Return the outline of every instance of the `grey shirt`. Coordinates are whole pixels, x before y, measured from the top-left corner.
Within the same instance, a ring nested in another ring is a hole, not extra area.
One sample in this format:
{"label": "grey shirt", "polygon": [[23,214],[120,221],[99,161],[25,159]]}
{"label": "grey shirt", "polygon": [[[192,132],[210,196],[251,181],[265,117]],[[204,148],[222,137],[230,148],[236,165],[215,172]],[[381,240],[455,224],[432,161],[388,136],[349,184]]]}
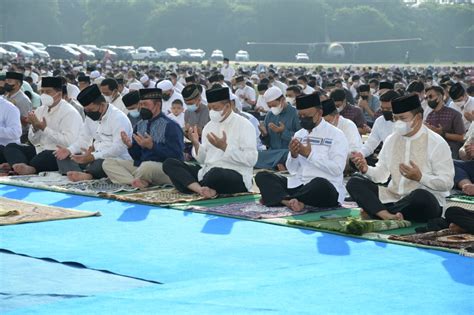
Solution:
{"label": "grey shirt", "polygon": [[189,124],[190,126],[194,126],[196,125],[202,130],[206,124],[210,121],[209,114],[209,110],[207,106],[201,104],[198,111],[190,112],[192,111],[185,111],[185,124]]}
{"label": "grey shirt", "polygon": [[[18,92],[11,96],[7,98],[7,99],[17,107],[19,108],[21,117],[27,117],[28,113],[32,110],[32,103],[30,100],[23,91],[19,90]],[[22,124],[22,134],[27,136],[29,128],[29,124]]]}

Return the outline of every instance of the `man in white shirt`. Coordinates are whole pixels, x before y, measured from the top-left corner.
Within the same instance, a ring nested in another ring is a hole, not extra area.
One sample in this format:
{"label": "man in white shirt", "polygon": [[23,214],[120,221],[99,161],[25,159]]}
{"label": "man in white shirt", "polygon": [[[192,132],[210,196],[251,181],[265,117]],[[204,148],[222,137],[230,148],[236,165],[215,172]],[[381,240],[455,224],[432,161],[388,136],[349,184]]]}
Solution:
{"label": "man in white shirt", "polygon": [[377,160],[373,154],[379,151],[379,147],[392,132],[393,122],[393,117],[391,101],[401,95],[391,89],[380,96],[381,108],[382,115],[375,120],[372,130],[367,139],[364,143],[360,151],[367,160],[369,165],[374,166]]}
{"label": "man in white shirt", "polygon": [[341,130],[344,134],[348,142],[349,148],[349,152],[359,152],[362,147],[362,140],[355,123],[341,116],[338,112],[333,99],[329,99],[322,101],[323,113],[323,118],[329,123]]}
{"label": "man in white shirt", "polygon": [[156,84],[156,82],[152,80],[147,76],[149,75],[143,74],[140,79],[140,83],[142,84],[145,89],[150,88],[155,88]]}
{"label": "man in white shirt", "polygon": [[102,168],[103,159],[110,158],[114,158],[128,160],[132,159],[128,153],[127,146],[123,143],[121,135],[123,131],[128,137],[132,137],[132,127],[130,121],[124,113],[115,107],[106,102],[97,85],[93,84],[82,91],[78,96],[78,100],[84,107],[86,118],[84,125],[78,138],[73,143],[68,146],[59,146],[55,152],[60,172],[67,175],[71,181],[78,181],[95,179],[107,177]]}
{"label": "man in white shirt", "polygon": [[463,116],[463,119],[465,126],[466,131],[469,130],[471,123],[474,119],[474,98],[468,95],[465,90],[461,83],[454,83],[449,90],[449,95],[452,100],[454,100],[450,103],[449,107],[453,108],[460,112]]}
{"label": "man in white shirt", "polygon": [[235,71],[233,67],[229,65],[229,60],[228,58],[224,58],[223,63],[223,65],[221,69],[221,73],[224,77],[224,80],[228,82],[230,82],[234,76],[235,75]]}
{"label": "man in white shirt", "polygon": [[28,114],[28,120],[31,125],[28,136],[31,145],[10,144],[5,147],[4,152],[5,159],[16,173],[20,175],[26,175],[33,174],[45,171],[57,171],[58,167],[53,153],[57,146],[67,146],[71,144],[80,132],[82,125],[82,120],[78,112],[68,103],[62,99],[63,86],[61,78],[57,77],[43,77],[41,83],[41,93],[42,106]]}
{"label": "man in white shirt", "polygon": [[19,144],[22,131],[20,119],[20,112],[18,108],[4,98],[0,97],[0,165],[0,172],[7,171],[11,168],[9,164],[3,164],[7,162],[6,161],[3,154],[4,148],[7,145],[12,143]]}
{"label": "man in white shirt", "polygon": [[298,76],[297,83],[299,87],[300,85],[303,94],[307,94],[305,95],[311,94],[315,92],[315,89],[308,85],[308,80],[306,76],[300,76],[299,78]]}
{"label": "man in white shirt", "polygon": [[267,104],[267,103],[264,98],[264,94],[268,89],[268,85],[265,83],[261,83],[257,85],[258,95],[257,100],[255,108],[257,112],[258,112],[260,116],[259,120],[263,120],[266,114],[270,109]]}
{"label": "man in white shirt", "polygon": [[[411,94],[393,100],[392,104],[394,119],[393,134],[386,139],[379,155],[379,160],[375,167],[370,167],[361,153],[354,153],[352,159],[358,169],[365,177],[355,176],[350,179],[347,185],[347,189],[351,196],[363,210],[360,214],[365,218],[405,220],[420,222],[425,222],[436,217],[440,217],[448,195],[453,185],[454,171],[453,162],[448,144],[441,136],[427,128],[423,123],[423,112],[418,95]],[[391,179],[387,187],[375,185],[377,183],[385,183],[390,177]]]}
{"label": "man in white shirt", "polygon": [[253,126],[247,119],[233,112],[230,98],[229,89],[224,87],[208,90],[206,94],[210,111],[210,121],[204,128],[202,134],[202,143],[199,142],[199,136],[197,128],[193,128],[193,132],[189,132],[193,147],[193,154],[200,165],[190,165],[176,159],[167,159],[163,165],[163,170],[170,178],[175,188],[184,193],[197,193],[207,198],[212,198],[219,194],[229,194],[246,192],[252,190],[253,167],[257,160],[257,153],[255,133]]}
{"label": "man in white shirt", "polygon": [[162,80],[157,84],[157,88],[158,88],[162,90],[162,113],[166,115],[170,114],[173,101],[177,99],[181,100],[183,104],[184,109],[186,109],[186,105],[184,104],[184,100],[181,94],[175,90],[173,85],[171,81],[169,80]]}
{"label": "man in white shirt", "polygon": [[323,112],[318,94],[303,95],[295,99],[302,129],[297,132],[289,145],[290,152],[286,162],[286,166],[290,174],[289,178],[269,172],[261,172],[256,175],[256,183],[260,190],[263,204],[269,206],[275,206],[284,205],[296,212],[302,211],[305,205],[317,207],[333,207],[344,201],[345,191],[343,180],[343,174],[349,149],[347,141],[342,131],[327,122],[322,118]]}
{"label": "man in white shirt", "polygon": [[118,84],[116,80],[112,78],[105,78],[100,84],[100,89],[106,101],[110,104],[114,105],[115,107],[123,112],[127,115],[128,114],[128,110],[122,100],[122,96],[119,91],[118,88]]}
{"label": "man in white shirt", "polygon": [[178,78],[176,73],[171,73],[169,76],[169,80],[170,80],[173,86],[173,89],[179,94],[181,94],[182,90],[183,90],[184,86],[181,82],[178,81]]}
{"label": "man in white shirt", "polygon": [[256,93],[254,89],[245,84],[245,78],[242,76],[238,76],[235,80],[237,88],[235,94],[239,99],[242,105],[241,111],[242,110],[248,110],[253,108],[256,104]]}

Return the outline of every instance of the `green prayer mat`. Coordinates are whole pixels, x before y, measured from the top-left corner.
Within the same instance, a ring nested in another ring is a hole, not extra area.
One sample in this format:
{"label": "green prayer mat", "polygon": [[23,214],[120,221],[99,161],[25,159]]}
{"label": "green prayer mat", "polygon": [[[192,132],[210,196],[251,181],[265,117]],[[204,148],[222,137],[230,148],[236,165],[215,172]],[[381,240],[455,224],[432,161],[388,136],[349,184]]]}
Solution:
{"label": "green prayer mat", "polygon": [[474,196],[470,196],[463,194],[454,194],[448,197],[447,198],[448,202],[449,200],[463,203],[470,204],[474,204]]}
{"label": "green prayer mat", "polygon": [[315,221],[293,220],[287,220],[287,224],[295,225],[323,230],[333,231],[346,234],[361,235],[367,233],[397,229],[409,227],[411,223],[405,220],[362,220],[358,218],[350,217],[346,217],[344,218],[338,218]]}

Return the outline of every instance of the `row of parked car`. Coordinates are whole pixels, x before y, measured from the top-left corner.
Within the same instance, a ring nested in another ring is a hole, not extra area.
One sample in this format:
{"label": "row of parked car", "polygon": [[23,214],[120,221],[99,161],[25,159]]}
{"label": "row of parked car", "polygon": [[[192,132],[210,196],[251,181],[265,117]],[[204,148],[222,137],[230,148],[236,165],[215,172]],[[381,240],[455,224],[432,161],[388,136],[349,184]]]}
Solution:
{"label": "row of parked car", "polygon": [[[71,43],[56,45],[46,45],[36,42],[30,42],[26,43],[17,41],[6,42],[0,43],[0,60],[10,60],[18,58],[27,59],[58,59],[81,60],[101,60],[105,58],[113,60],[128,60],[161,61],[167,62],[190,61],[201,61],[205,60],[206,54],[202,49],[185,49],[169,48],[159,52],[150,46],[144,46],[136,48],[133,46],[117,46],[109,45],[98,47],[95,45],[79,45]],[[249,61],[249,53],[240,49],[235,55],[235,61]],[[222,61],[224,57],[222,50],[214,50],[211,54],[210,59],[216,61]]]}

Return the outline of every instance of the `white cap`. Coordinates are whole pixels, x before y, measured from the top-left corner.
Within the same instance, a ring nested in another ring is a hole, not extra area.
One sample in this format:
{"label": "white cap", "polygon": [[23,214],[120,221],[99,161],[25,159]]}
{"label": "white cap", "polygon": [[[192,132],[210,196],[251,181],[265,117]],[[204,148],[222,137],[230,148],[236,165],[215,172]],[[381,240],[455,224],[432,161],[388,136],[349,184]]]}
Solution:
{"label": "white cap", "polygon": [[96,70],[95,70],[90,73],[90,77],[91,79],[95,79],[99,77],[100,77],[100,72]]}
{"label": "white cap", "polygon": [[280,88],[273,86],[269,88],[268,88],[264,94],[263,97],[265,102],[267,103],[275,100],[282,96],[283,94]]}
{"label": "white cap", "polygon": [[143,87],[140,83],[134,82],[135,83],[131,83],[129,87],[129,90],[133,91],[135,90],[139,90],[143,88]]}
{"label": "white cap", "polygon": [[140,82],[143,83],[147,83],[145,82],[149,81],[149,77],[145,74],[140,78]]}
{"label": "white cap", "polygon": [[172,82],[169,80],[164,80],[160,82],[155,86],[163,91],[172,90],[174,88]]}

